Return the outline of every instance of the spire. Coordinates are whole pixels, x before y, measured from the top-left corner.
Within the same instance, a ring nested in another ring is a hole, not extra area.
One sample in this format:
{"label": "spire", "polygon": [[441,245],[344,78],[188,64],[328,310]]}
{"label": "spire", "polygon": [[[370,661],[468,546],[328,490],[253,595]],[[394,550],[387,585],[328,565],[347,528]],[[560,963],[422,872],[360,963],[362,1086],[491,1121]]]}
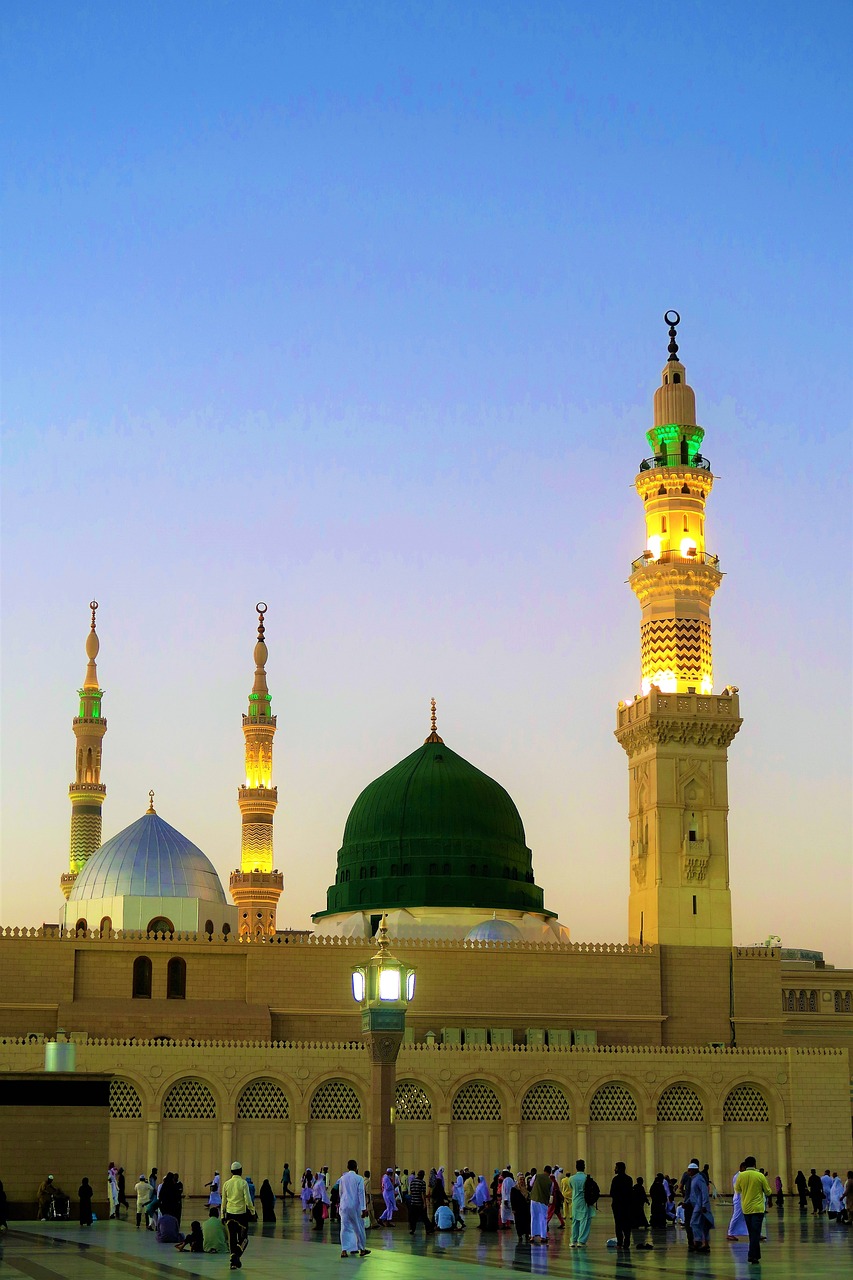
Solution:
{"label": "spire", "polygon": [[674,310],[669,310],[664,313],[664,321],[669,327],[669,329],[668,362],[678,361],[678,345],[676,341],[676,331],[681,319],[680,314]]}
{"label": "spire", "polygon": [[150,814],[156,814],[156,811],[154,807],[154,797],[155,793],[153,789],[149,791],[149,806],[146,812]]}
{"label": "spire", "polygon": [[[265,641],[265,632],[264,617],[268,606],[263,602],[258,602],[256,609],[258,620],[257,640],[253,655],[256,668],[252,694],[264,695],[267,703],[269,702],[265,665],[268,658],[268,650]],[[257,703],[260,699],[254,698],[251,700]]]}
{"label": "spire", "polygon": [[425,740],[425,744],[432,743],[437,743],[442,744],[443,740],[438,734],[437,730],[436,707],[436,699],[432,697],[430,701],[431,711],[431,731],[429,735]]}
{"label": "spire", "polygon": [[87,672],[84,682],[84,689],[99,689],[96,659],[99,652],[99,640],[96,630],[96,612],[99,606],[97,600],[92,600],[89,606],[91,610],[91,621],[90,632],[87,638],[85,647],[88,660]]}

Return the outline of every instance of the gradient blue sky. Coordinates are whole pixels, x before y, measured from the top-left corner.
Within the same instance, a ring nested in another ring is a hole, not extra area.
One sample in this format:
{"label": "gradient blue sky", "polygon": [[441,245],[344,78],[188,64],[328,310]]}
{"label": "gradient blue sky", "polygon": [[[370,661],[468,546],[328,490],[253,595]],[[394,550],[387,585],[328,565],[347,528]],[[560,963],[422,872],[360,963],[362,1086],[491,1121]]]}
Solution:
{"label": "gradient blue sky", "polygon": [[251,683],[255,600],[268,601],[269,673],[277,720],[277,862],[287,876],[279,923],[301,927],[324,902],[347,812],[360,788],[423,740],[433,693],[447,742],[507,786],[523,814],[545,900],[580,940],[624,940],[628,881],[626,760],[612,736],[615,702],[639,687],[639,607],[624,581],[645,534],[633,482],[666,349],[663,309],[682,311],[681,347],[717,481],[706,531],[727,575],[713,609],[716,685],[739,684],[745,723],[730,752],[731,860],[736,939],[823,948],[835,963],[853,963],[850,692],[849,171],[845,166],[851,13],[849,4],[737,3],[74,3],[7,2],[2,7],[4,120],[2,922],[56,920],[67,850],[75,691],[83,679],[88,599],[98,596],[105,715],[105,837],[137,818],[155,787],[159,812],[208,852],[224,879],[239,857],[240,718]]}

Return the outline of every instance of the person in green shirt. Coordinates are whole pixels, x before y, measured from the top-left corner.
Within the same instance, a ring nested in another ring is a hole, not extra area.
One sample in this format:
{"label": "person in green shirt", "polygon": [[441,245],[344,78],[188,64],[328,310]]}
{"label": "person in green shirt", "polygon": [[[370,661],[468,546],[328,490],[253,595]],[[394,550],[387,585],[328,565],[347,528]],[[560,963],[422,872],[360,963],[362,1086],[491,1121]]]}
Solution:
{"label": "person in green shirt", "polygon": [[572,1233],[570,1247],[585,1247],[590,1232],[592,1219],[596,1211],[594,1207],[586,1203],[584,1192],[584,1186],[587,1180],[584,1160],[579,1158],[576,1162],[576,1171],[569,1180],[572,1193]]}
{"label": "person in green shirt", "polygon": [[746,1222],[749,1239],[748,1262],[756,1265],[761,1258],[760,1243],[761,1230],[766,1209],[767,1199],[773,1192],[764,1174],[757,1169],[755,1156],[748,1156],[744,1161],[744,1166],[735,1179],[734,1190],[740,1195],[742,1211]]}
{"label": "person in green shirt", "polygon": [[215,1206],[210,1206],[208,1219],[202,1225],[202,1231],[204,1252],[211,1253],[228,1252],[228,1244],[223,1224],[219,1215],[219,1208]]}

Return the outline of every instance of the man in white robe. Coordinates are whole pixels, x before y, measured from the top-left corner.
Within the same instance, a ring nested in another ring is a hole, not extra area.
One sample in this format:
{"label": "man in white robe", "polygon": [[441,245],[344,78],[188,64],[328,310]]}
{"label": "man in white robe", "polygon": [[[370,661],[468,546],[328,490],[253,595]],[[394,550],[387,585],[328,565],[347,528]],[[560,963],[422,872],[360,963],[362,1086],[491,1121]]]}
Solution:
{"label": "man in white robe", "polygon": [[340,1237],[342,1258],[347,1257],[350,1252],[358,1252],[359,1256],[365,1256],[371,1252],[366,1247],[364,1220],[367,1213],[364,1180],[358,1172],[358,1166],[356,1160],[349,1160],[346,1173],[341,1176],[338,1184],[340,1197],[339,1206],[341,1221]]}
{"label": "man in white robe", "polygon": [[511,1206],[510,1197],[512,1189],[515,1187],[515,1181],[510,1170],[507,1168],[504,1172],[501,1187],[501,1224],[506,1225],[514,1222],[514,1217]]}

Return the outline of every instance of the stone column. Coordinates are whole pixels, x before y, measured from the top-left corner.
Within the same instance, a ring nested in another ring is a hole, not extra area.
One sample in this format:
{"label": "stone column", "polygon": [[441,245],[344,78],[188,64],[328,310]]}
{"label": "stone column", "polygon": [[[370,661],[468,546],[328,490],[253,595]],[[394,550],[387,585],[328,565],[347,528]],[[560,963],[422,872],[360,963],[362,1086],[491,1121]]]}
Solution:
{"label": "stone column", "polygon": [[402,1041],[402,1031],[379,1030],[369,1032],[364,1036],[371,1053],[371,1080],[369,1116],[371,1143],[371,1184],[374,1196],[381,1198],[381,1180],[387,1168],[396,1168],[396,1137],[393,1119],[396,1087],[396,1061]]}
{"label": "stone column", "polygon": [[781,1179],[785,1195],[790,1195],[790,1190],[787,1143],[787,1125],[776,1125],[776,1153],[778,1173]]}
{"label": "stone column", "polygon": [[656,1125],[647,1123],[644,1127],[644,1156],[646,1187],[647,1192],[656,1174],[655,1165],[656,1161],[655,1142],[655,1135]]}
{"label": "stone column", "polygon": [[151,1169],[158,1166],[159,1121],[160,1120],[148,1120],[147,1125],[147,1168],[146,1172],[150,1173]]}
{"label": "stone column", "polygon": [[295,1138],[294,1177],[301,1180],[302,1174],[306,1167],[306,1123],[298,1120],[295,1124]]}
{"label": "stone column", "polygon": [[438,1123],[438,1155],[439,1167],[447,1167],[449,1163],[449,1124],[445,1123]]}
{"label": "stone column", "polygon": [[585,1122],[577,1124],[577,1147],[576,1158],[587,1160],[587,1136],[588,1126]]}
{"label": "stone column", "polygon": [[[229,1121],[221,1121],[221,1148],[220,1163],[221,1175],[223,1182],[230,1176],[230,1166],[234,1157],[232,1153],[233,1147],[233,1123]],[[241,1158],[238,1152],[237,1158]]]}
{"label": "stone column", "polygon": [[724,1176],[722,1153],[722,1130],[720,1124],[711,1124],[711,1172],[712,1178],[720,1193],[728,1194],[728,1184]]}
{"label": "stone column", "polygon": [[519,1169],[519,1123],[507,1123],[507,1158],[513,1172],[517,1173]]}

